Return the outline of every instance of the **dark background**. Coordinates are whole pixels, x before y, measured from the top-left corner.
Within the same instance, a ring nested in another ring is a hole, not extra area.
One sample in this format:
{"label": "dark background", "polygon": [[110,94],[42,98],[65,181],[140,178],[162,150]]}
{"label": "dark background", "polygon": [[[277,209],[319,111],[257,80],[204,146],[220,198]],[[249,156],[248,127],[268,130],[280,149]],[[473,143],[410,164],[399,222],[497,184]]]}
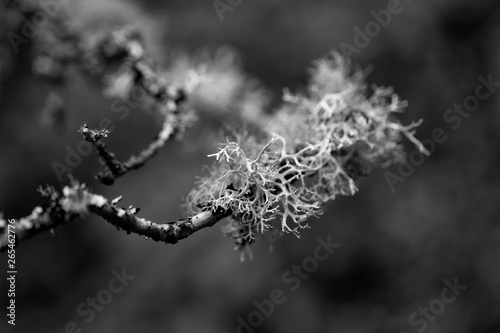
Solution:
{"label": "dark background", "polygon": [[[267,299],[274,288],[284,289],[287,300],[254,332],[417,332],[408,322],[408,316],[441,295],[444,279],[457,280],[469,288],[427,327],[426,332],[500,332],[500,285],[499,166],[500,92],[495,93],[455,130],[442,120],[444,111],[473,93],[480,75],[500,80],[500,4],[496,1],[403,1],[404,10],[353,59],[360,67],[375,66],[367,82],[393,87],[409,104],[408,111],[399,117],[405,123],[424,118],[416,137],[429,138],[434,128],[442,127],[449,138],[392,193],[381,170],[360,182],[357,196],[338,198],[299,240],[288,234],[269,255],[265,246],[256,249],[254,260],[241,263],[231,241],[223,237],[218,226],[198,233],[176,245],[167,246],[117,231],[93,216],[58,229],[56,239],[47,233],[23,244],[17,249],[17,322],[15,329],[1,319],[0,332],[61,332],[68,321],[75,320],[85,332],[235,332],[239,315],[246,319],[255,308],[252,302]],[[220,22],[211,1],[144,1],[134,4],[95,0],[79,2],[69,10],[90,29],[103,30],[112,22],[137,24],[148,36],[149,46],[158,62],[165,62],[174,50],[184,50],[193,55],[201,49],[230,45],[240,54],[244,70],[270,90],[271,104],[278,102],[282,87],[298,89],[307,84],[307,70],[313,61],[343,43],[353,44],[354,30],[372,20],[369,11],[386,9],[386,1],[278,0],[246,0]],[[29,50],[23,50],[9,66],[10,72],[0,87],[0,206],[6,218],[25,216],[42,200],[36,190],[40,184],[59,184],[50,163],[64,160],[66,144],[75,147],[82,137],[75,131],[83,120],[95,126],[101,118],[110,116],[117,128],[107,142],[122,159],[145,146],[158,131],[157,118],[139,110],[123,121],[110,112],[110,101],[102,97],[101,89],[72,73],[67,120],[63,127],[55,129],[41,122],[40,111],[49,88],[29,74]],[[124,195],[123,205],[141,206],[141,216],[160,222],[182,218],[181,203],[205,164],[211,162],[205,155],[214,151],[220,122],[200,122],[188,132],[183,142],[171,144],[147,166],[120,179],[114,187],[100,186],[92,177],[101,168],[95,155],[87,157],[74,172],[76,177],[109,198]],[[281,279],[282,273],[312,255],[318,236],[329,236],[342,246],[293,292]],[[77,305],[107,286],[113,268],[137,277],[88,325],[75,312]],[[2,272],[2,299],[6,293],[6,281]],[[1,254],[2,266],[6,272],[7,255]]]}

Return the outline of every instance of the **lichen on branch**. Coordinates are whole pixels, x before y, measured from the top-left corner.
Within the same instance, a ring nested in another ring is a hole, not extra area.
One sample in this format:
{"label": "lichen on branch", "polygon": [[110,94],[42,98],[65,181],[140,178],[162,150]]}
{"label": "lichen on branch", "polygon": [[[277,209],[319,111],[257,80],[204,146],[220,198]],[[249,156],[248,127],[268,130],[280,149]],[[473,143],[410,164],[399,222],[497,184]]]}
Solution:
{"label": "lichen on branch", "polygon": [[324,203],[333,200],[339,195],[353,195],[357,192],[356,180],[360,177],[369,175],[375,167],[386,167],[392,163],[400,162],[405,158],[401,142],[404,136],[415,144],[421,152],[427,154],[425,148],[414,136],[414,130],[421,122],[403,126],[397,120],[393,114],[403,111],[407,104],[403,101],[389,88],[376,88],[369,96],[361,73],[352,71],[346,60],[334,53],[331,58],[320,60],[313,69],[308,89],[304,93],[293,95],[285,90],[283,105],[279,108],[262,133],[258,135],[242,134],[222,145],[218,153],[208,156],[215,157],[215,163],[188,196],[186,205],[191,215],[207,208],[220,207],[234,212],[230,230],[238,245],[243,248],[255,240],[256,235],[277,228],[284,232],[291,232],[298,236],[300,229],[309,227],[308,218],[322,214]]}

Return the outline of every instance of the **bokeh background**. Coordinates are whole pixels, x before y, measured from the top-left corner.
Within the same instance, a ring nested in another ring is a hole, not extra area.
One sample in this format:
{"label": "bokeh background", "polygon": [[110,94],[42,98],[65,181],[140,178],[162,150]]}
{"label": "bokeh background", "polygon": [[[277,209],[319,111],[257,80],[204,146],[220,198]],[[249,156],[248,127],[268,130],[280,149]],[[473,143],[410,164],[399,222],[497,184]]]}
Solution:
{"label": "bokeh background", "polygon": [[[448,138],[413,174],[391,191],[381,169],[360,182],[357,196],[337,199],[300,239],[288,234],[269,253],[265,246],[255,249],[255,260],[241,263],[231,241],[222,235],[218,226],[198,233],[176,245],[167,246],[117,231],[98,218],[90,217],[57,229],[57,238],[45,233],[17,248],[17,319],[15,328],[0,320],[0,332],[63,332],[68,321],[76,321],[83,332],[236,332],[239,317],[246,319],[256,309],[253,302],[269,299],[272,289],[284,289],[286,298],[255,332],[417,332],[407,321],[411,314],[440,296],[446,278],[469,287],[427,327],[424,332],[500,332],[500,179],[499,168],[500,92],[496,92],[454,131],[443,119],[443,112],[474,92],[479,74],[500,81],[500,5],[499,1],[424,0],[401,2],[404,10],[351,60],[360,67],[375,66],[367,80],[371,84],[392,86],[410,105],[400,119],[405,123],[424,118],[416,137],[429,138],[434,128],[443,128]],[[197,54],[201,50],[229,46],[240,55],[242,69],[268,89],[270,108],[280,100],[282,88],[299,89],[307,84],[307,71],[313,61],[345,42],[353,45],[355,30],[373,19],[369,11],[387,9],[387,1],[287,0],[247,0],[219,19],[211,1],[90,1],[70,2],[69,13],[87,29],[104,30],[113,22],[138,25],[148,37],[149,47],[158,62],[165,63],[173,53]],[[42,200],[35,188],[42,184],[59,184],[50,163],[64,160],[66,145],[73,147],[82,139],[76,130],[83,121],[94,125],[104,116],[112,119],[117,128],[107,142],[121,159],[144,147],[160,128],[155,117],[139,110],[123,121],[110,111],[111,100],[102,97],[102,88],[73,72],[70,76],[66,122],[55,128],[44,122],[41,112],[49,87],[30,74],[30,47],[25,45],[8,66],[8,73],[0,85],[0,209],[8,219],[27,215]],[[101,186],[92,177],[101,168],[95,155],[86,157],[73,175],[107,197],[124,196],[123,204],[141,207],[140,215],[158,222],[182,218],[181,203],[214,150],[225,119],[221,114],[219,120],[199,121],[181,142],[171,144],[147,166],[120,179],[113,188]],[[123,268],[136,277],[89,325],[75,312],[78,305],[107,286],[114,270]],[[293,293],[281,278],[283,273],[313,254],[317,236],[327,237],[342,245]],[[6,292],[7,255],[1,254],[2,300]]]}

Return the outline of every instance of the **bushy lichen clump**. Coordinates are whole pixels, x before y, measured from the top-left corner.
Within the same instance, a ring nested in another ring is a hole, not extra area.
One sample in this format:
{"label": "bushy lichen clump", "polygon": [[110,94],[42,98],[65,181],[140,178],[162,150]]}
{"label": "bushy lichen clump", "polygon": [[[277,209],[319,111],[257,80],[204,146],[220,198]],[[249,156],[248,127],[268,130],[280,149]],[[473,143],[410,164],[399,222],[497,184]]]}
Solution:
{"label": "bushy lichen clump", "polygon": [[390,88],[376,88],[368,98],[363,73],[352,71],[348,63],[335,53],[331,58],[318,61],[313,69],[309,86],[305,93],[295,95],[285,92],[283,104],[268,122],[263,135],[257,136],[242,134],[232,141],[228,140],[214,156],[216,162],[188,196],[187,207],[191,214],[210,209],[223,209],[232,212],[232,219],[225,231],[235,239],[238,246],[243,248],[254,240],[257,234],[274,228],[279,224],[282,232],[292,232],[298,236],[300,228],[308,228],[307,219],[322,214],[322,204],[340,195],[353,195],[357,190],[355,182],[359,177],[368,175],[374,167],[385,167],[404,158],[401,142],[403,135],[415,143],[422,153],[426,152],[422,144],[413,136],[415,127],[420,123],[403,126],[392,115],[405,109],[406,105]]}

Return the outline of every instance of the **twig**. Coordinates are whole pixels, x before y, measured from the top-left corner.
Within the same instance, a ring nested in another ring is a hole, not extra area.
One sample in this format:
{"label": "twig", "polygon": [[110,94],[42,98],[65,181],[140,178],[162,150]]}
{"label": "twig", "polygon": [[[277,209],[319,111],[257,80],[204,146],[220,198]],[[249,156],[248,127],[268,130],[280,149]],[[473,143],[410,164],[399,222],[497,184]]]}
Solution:
{"label": "twig", "polygon": [[[111,201],[100,195],[92,193],[82,184],[74,184],[63,187],[62,194],[52,190],[45,191],[50,193],[50,203],[44,207],[36,207],[29,216],[16,220],[15,227],[16,245],[44,232],[51,230],[58,226],[92,213],[101,217],[120,230],[148,237],[156,241],[168,244],[174,244],[201,229],[212,226],[222,219],[231,215],[229,211],[205,211],[189,218],[163,224],[156,223],[136,216],[140,209],[131,207],[126,209],[116,206],[121,197]],[[8,245],[7,221],[0,217],[0,251],[5,251]]]}
{"label": "twig", "polygon": [[79,130],[79,132],[83,135],[84,139],[92,144],[96,147],[98,154],[107,167],[110,174],[109,178],[100,179],[100,173],[97,178],[102,182],[109,185],[113,183],[115,177],[117,177],[125,173],[125,168],[121,162],[115,158],[114,154],[108,151],[105,144],[100,140],[109,134],[109,130],[90,130],[86,123],[83,123]]}
{"label": "twig", "polygon": [[105,145],[101,140],[106,137],[109,131],[105,130],[91,130],[85,123],[81,126],[79,131],[85,139],[97,148],[97,152],[106,166],[106,170],[97,174],[96,178],[102,183],[106,185],[112,185],[116,178],[120,177],[132,170],[137,170],[153,157],[165,146],[168,141],[174,137],[177,133],[181,131],[176,117],[167,115],[163,124],[162,129],[156,139],[150,143],[148,147],[141,151],[131,156],[128,160],[121,162],[117,159],[113,153],[109,152]]}

